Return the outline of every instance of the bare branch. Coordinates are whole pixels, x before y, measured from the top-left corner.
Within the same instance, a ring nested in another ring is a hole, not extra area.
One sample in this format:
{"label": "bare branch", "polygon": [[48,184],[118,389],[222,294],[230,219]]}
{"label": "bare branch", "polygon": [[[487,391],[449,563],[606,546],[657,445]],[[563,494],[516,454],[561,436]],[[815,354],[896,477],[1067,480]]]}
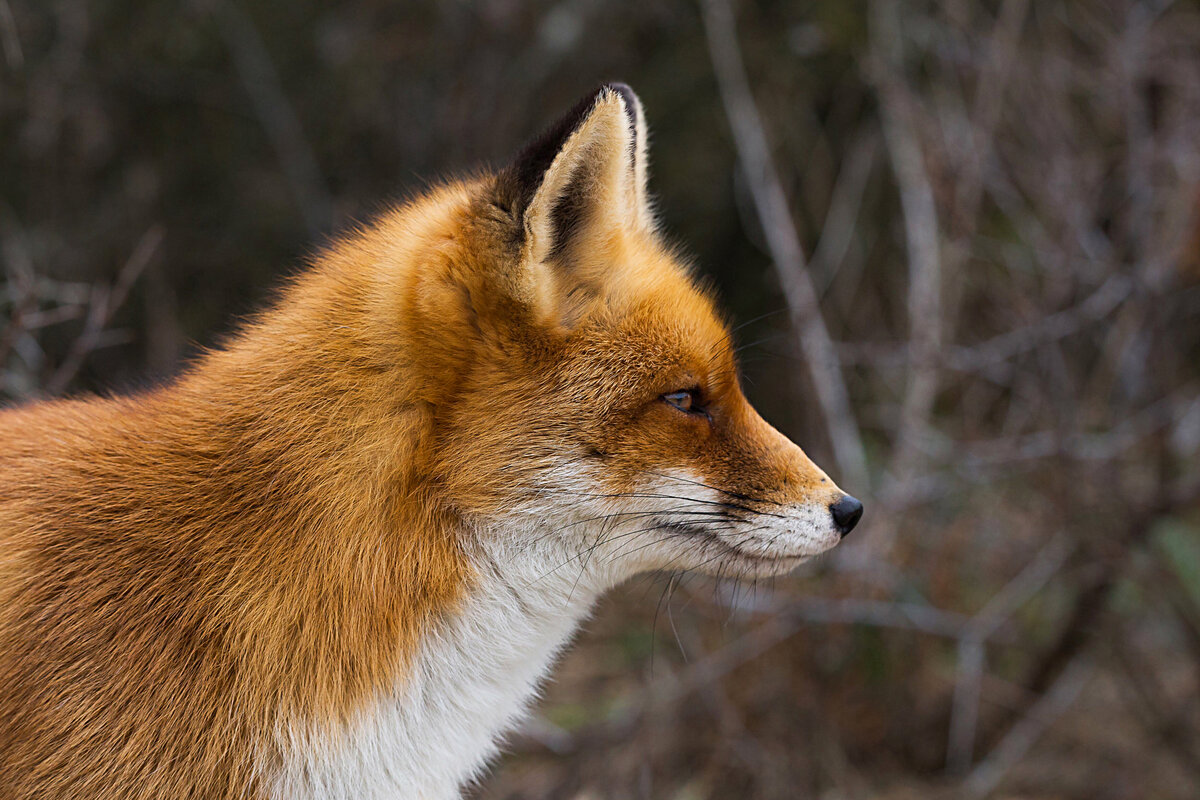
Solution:
{"label": "bare branch", "polygon": [[947,743],[946,767],[949,772],[956,774],[965,773],[972,761],[976,735],[983,677],[986,666],[985,642],[979,637],[968,635],[959,641],[957,649],[957,669]]}
{"label": "bare branch", "polygon": [[1060,569],[1074,549],[1065,535],[1060,533],[1038,552],[1025,568],[989,600],[985,607],[966,625],[959,643],[957,673],[947,747],[947,768],[952,772],[963,773],[969,768],[973,754],[983,674],[986,666],[985,644],[1014,612],[1041,590]]}
{"label": "bare branch", "polygon": [[53,396],[63,392],[78,373],[88,355],[100,345],[103,331],[117,309],[124,303],[130,289],[157,253],[164,237],[164,230],[159,224],[145,231],[111,287],[97,286],[94,291],[87,319],[83,330],[73,343],[66,357],[45,386],[46,393]]}
{"label": "bare branch", "polygon": [[852,145],[832,191],[829,207],[818,242],[810,262],[809,272],[813,275],[822,294],[828,289],[844,260],[853,240],[853,235],[862,203],[863,195],[874,164],[878,145],[878,136],[873,133],[863,136]]}
{"label": "bare branch", "polygon": [[[944,347],[937,357],[938,363],[946,368],[962,372],[993,373],[996,366],[1039,347],[1068,337],[1081,331],[1088,325],[1104,320],[1134,292],[1135,284],[1131,278],[1118,273],[1110,276],[1093,292],[1076,304],[973,345]],[[874,367],[905,367],[911,363],[912,354],[909,349],[877,344],[838,342],[837,346],[839,357],[846,362],[869,364]]]}
{"label": "bare branch", "polygon": [[1093,675],[1094,667],[1090,660],[1077,657],[1062,673],[1046,693],[1029,708],[1024,718],[1011,728],[1007,734],[985,759],[978,764],[965,781],[964,788],[970,797],[982,797],[992,792],[1006,775],[1026,754],[1042,735],[1074,702]]}
{"label": "bare branch", "polygon": [[[911,116],[913,103],[899,77],[902,73],[902,29],[894,3],[875,1],[871,6],[872,72],[879,94],[885,143],[897,181],[906,235],[909,273],[907,308],[909,328],[909,370],[889,472],[890,480],[884,491],[885,499],[895,499],[919,467],[920,451],[919,438],[924,435],[938,387],[938,355],[943,337],[942,274],[938,218],[931,181],[927,172],[918,134]],[[886,554],[895,535],[895,524],[875,525],[876,539],[868,545]]]}
{"label": "bare branch", "polygon": [[867,486],[868,478],[864,449],[829,332],[820,313],[818,295],[806,267],[804,254],[782,184],[772,161],[764,127],[752,95],[737,39],[733,14],[726,0],[703,0],[702,9],[710,54],[737,151],[789,310],[791,322],[798,335],[826,423],[836,459],[848,486]]}
{"label": "bare branch", "polygon": [[24,64],[24,56],[20,41],[17,25],[8,0],[0,0],[0,41],[8,67],[13,71],[20,70]]}
{"label": "bare branch", "polygon": [[314,235],[324,233],[332,221],[332,205],[314,153],[304,135],[302,126],[284,92],[278,74],[251,18],[237,5],[236,0],[215,0],[218,20],[239,75],[256,112],[276,152],[292,192],[310,233]]}

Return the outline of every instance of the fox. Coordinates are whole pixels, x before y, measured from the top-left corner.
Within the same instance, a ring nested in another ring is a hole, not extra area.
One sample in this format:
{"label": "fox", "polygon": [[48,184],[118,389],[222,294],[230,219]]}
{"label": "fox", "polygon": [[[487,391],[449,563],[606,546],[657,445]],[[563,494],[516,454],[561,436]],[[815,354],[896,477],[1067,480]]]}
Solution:
{"label": "fox", "polygon": [[268,306],[166,383],[130,395],[46,400],[0,411],[0,800],[456,798],[477,780],[531,705],[554,662],[601,595],[636,574],[672,569],[751,579],[779,575],[835,546],[858,523],[864,508],[753,409],[740,388],[731,330],[687,260],[664,241],[647,186],[647,125],[641,101],[627,85],[612,82],[595,89],[501,169],[443,183],[332,239]]}

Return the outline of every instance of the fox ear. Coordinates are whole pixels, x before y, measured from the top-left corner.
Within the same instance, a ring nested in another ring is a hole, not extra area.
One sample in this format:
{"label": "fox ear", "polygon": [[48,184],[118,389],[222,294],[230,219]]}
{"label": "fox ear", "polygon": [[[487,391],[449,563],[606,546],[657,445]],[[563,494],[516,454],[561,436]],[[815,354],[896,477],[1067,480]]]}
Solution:
{"label": "fox ear", "polygon": [[625,84],[606,84],[584,98],[567,114],[523,150],[513,163],[498,175],[495,190],[497,203],[509,211],[520,229],[523,263],[553,265],[562,283],[586,281],[586,275],[563,275],[589,242],[623,228],[653,228],[653,219],[646,193],[646,128],[641,104],[634,92]]}

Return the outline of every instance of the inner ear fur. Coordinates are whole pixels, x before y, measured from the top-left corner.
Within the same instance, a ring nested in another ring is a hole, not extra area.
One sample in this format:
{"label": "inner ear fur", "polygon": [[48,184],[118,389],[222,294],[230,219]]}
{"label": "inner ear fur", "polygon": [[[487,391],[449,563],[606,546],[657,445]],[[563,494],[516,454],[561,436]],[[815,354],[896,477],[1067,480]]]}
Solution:
{"label": "inner ear fur", "polygon": [[[646,192],[646,129],[641,103],[631,89],[623,84],[606,84],[582,99],[575,107],[534,141],[496,178],[496,203],[508,210],[519,229],[522,263],[527,267],[525,294],[559,306],[578,306],[599,291],[594,281],[603,276],[585,276],[572,269],[582,248],[592,247],[618,230],[634,228],[653,229],[653,220]],[[556,309],[563,322],[575,314],[571,308]]]}

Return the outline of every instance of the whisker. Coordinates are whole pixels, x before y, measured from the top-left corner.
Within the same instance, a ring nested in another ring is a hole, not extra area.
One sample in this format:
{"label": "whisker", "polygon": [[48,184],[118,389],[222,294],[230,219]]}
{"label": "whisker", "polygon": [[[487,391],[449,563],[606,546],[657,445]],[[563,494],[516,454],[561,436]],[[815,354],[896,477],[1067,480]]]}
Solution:
{"label": "whisker", "polygon": [[674,475],[652,471],[647,471],[647,473],[659,477],[705,488],[743,500],[750,502],[768,503],[779,506],[785,505],[784,504],[764,498],[758,498],[749,496],[728,490],[719,488],[700,481],[689,479]]}
{"label": "whisker", "polygon": [[[656,531],[667,533],[666,539],[690,536],[685,532],[672,530],[660,523],[647,527],[608,536],[601,535],[593,545],[578,552],[527,583],[527,587],[542,580],[573,561],[590,556],[595,550],[603,545],[636,535]],[[665,539],[657,539],[643,546],[647,547],[659,543]]]}
{"label": "whisker", "polygon": [[[714,501],[697,498],[657,493],[643,492],[617,493],[594,493],[564,489],[553,489],[545,488],[536,490],[541,493],[564,494],[595,499],[618,499],[622,498],[645,499],[668,499],[737,509],[756,514],[769,514],[740,504],[719,501]],[[723,492],[732,496],[737,496],[729,492]],[[669,478],[674,476],[664,476]]]}
{"label": "whisker", "polygon": [[[681,530],[668,523],[659,526],[660,530],[678,535],[682,535],[702,541],[715,531],[705,529],[698,531]],[[613,553],[608,560],[610,562],[618,558],[627,556],[660,542],[655,540],[631,550],[627,549],[619,550]],[[729,531],[735,527],[736,520],[727,520],[725,526],[718,530]]]}
{"label": "whisker", "polygon": [[556,528],[533,539],[525,544],[526,549],[546,539],[560,534],[575,526],[589,522],[598,522],[602,523],[619,518],[637,519],[635,518],[676,515],[683,515],[701,517],[713,517],[722,518],[727,516],[726,512],[706,510],[694,510],[678,507],[646,511],[626,512],[616,512],[584,518]]}
{"label": "whisker", "polygon": [[785,312],[788,310],[787,307],[781,307],[762,314],[740,323],[730,330],[730,334],[734,334],[750,325]]}
{"label": "whisker", "polygon": [[690,663],[688,655],[680,637],[674,619],[671,601],[675,592],[670,591],[668,595],[667,604],[666,604],[668,620],[678,648],[685,664]]}

